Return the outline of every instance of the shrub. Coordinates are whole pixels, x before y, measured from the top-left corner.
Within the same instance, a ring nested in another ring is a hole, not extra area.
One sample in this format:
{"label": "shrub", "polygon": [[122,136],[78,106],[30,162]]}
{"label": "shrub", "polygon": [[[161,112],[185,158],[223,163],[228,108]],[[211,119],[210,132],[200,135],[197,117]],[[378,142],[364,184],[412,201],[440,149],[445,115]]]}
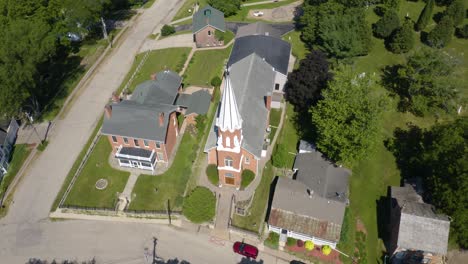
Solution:
{"label": "shrub", "polygon": [[303,247],[304,245],[304,241],[300,240],[297,240],[297,246],[299,247]]}
{"label": "shrub", "polygon": [[268,238],[264,241],[264,245],[268,247],[273,249],[277,249],[278,248],[279,240],[279,234],[278,234],[274,232],[270,232]]}
{"label": "shrub", "polygon": [[296,245],[298,240],[295,240],[297,239],[291,237],[287,237],[287,243],[286,241],[287,246],[292,246]]}
{"label": "shrub", "polygon": [[326,245],[324,246],[323,246],[321,250],[324,255],[327,256],[331,253],[332,250],[330,246]]}
{"label": "shrub", "polygon": [[244,188],[248,186],[253,180],[255,177],[255,173],[253,171],[246,169],[247,170],[243,170],[241,177],[242,177],[241,182],[241,187]]}
{"label": "shrub", "polygon": [[212,83],[210,84],[214,87],[219,87],[221,85],[222,81],[220,77],[218,76],[216,76],[212,78],[210,83]]}
{"label": "shrub", "polygon": [[212,220],[215,214],[216,196],[207,188],[198,186],[184,199],[183,206],[183,214],[191,221],[195,223],[199,223],[206,222]]}
{"label": "shrub", "polygon": [[212,184],[217,186],[219,183],[219,178],[217,166],[213,164],[211,164],[207,166],[206,171],[207,176],[209,180]]}
{"label": "shrub", "polygon": [[315,246],[313,242],[308,240],[308,241],[305,242],[305,246],[306,250],[310,251],[314,249]]}
{"label": "shrub", "polygon": [[458,38],[462,38],[467,39],[468,37],[468,24],[465,24],[465,25],[456,29],[456,34]]}
{"label": "shrub", "polygon": [[445,16],[449,16],[453,20],[454,26],[457,26],[461,24],[465,18],[466,12],[464,0],[454,0],[446,9],[444,13]]}
{"label": "shrub", "polygon": [[427,36],[427,44],[432,47],[441,48],[446,46],[451,40],[452,36],[454,33],[454,24],[452,18],[448,16],[444,16],[441,20],[436,26]]}
{"label": "shrub", "polygon": [[428,0],[417,21],[415,25],[415,29],[416,31],[420,31],[424,29],[428,24],[431,19],[432,14],[434,5],[434,0]]}
{"label": "shrub", "polygon": [[272,162],[274,166],[279,168],[283,168],[287,167],[287,156],[288,154],[286,149],[284,145],[282,144],[278,144],[276,147],[272,156]]}
{"label": "shrub", "polygon": [[389,9],[383,14],[385,15],[374,24],[373,25],[373,31],[376,36],[382,38],[386,38],[390,36],[394,30],[400,27],[400,23],[398,15],[395,10],[391,9]]}
{"label": "shrub", "polygon": [[225,32],[223,32],[219,30],[215,30],[215,38],[220,41],[224,41],[225,37]]}
{"label": "shrub", "polygon": [[168,36],[175,33],[175,28],[172,26],[166,24],[162,27],[161,32],[161,36]]}

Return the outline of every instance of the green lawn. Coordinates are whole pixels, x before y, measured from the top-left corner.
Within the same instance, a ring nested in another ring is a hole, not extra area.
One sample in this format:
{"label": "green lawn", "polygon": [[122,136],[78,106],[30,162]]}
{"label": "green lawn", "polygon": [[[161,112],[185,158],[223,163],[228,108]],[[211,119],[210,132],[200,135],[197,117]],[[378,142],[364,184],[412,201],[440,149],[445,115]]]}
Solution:
{"label": "green lawn", "polygon": [[272,141],[275,135],[278,130],[278,126],[280,121],[281,116],[281,112],[282,113],[280,109],[271,109],[270,113],[270,117],[269,117],[271,129],[269,136],[270,142]]}
{"label": "green lawn", "polygon": [[264,169],[260,184],[255,191],[254,199],[251,206],[249,210],[250,215],[244,216],[240,216],[234,213],[232,224],[237,227],[259,233],[258,232],[260,227],[264,222],[264,213],[266,209],[268,202],[270,190],[271,183],[275,175],[274,168],[269,161]]}
{"label": "green lawn", "polygon": [[208,50],[204,50],[196,51],[192,58],[186,71],[184,75],[184,83],[186,87],[190,85],[203,86],[207,87],[211,87],[210,81],[213,77],[217,76],[221,77],[225,63],[229,56],[232,48],[232,45],[224,49]]}
{"label": "green lawn", "polygon": [[306,45],[302,41],[300,37],[302,32],[298,31],[293,31],[284,35],[282,39],[290,43],[292,47],[292,55],[296,57],[295,67],[296,69],[299,65],[300,60],[304,59],[309,52],[307,49]]}
{"label": "green lawn", "polygon": [[291,169],[294,163],[295,155],[290,153],[297,153],[297,149],[298,143],[301,138],[299,133],[296,128],[295,123],[296,114],[291,104],[287,103],[286,106],[286,113],[282,128],[281,128],[279,136],[277,140],[277,144],[281,144],[285,146],[287,153],[288,151],[286,164],[288,164],[285,168]]}
{"label": "green lawn", "polygon": [[197,145],[197,139],[188,132],[186,132],[183,137],[178,149],[175,149],[177,152],[172,165],[163,175],[140,175],[133,190],[132,201],[130,204],[129,209],[134,210],[165,210],[166,208],[167,200],[170,200],[171,208],[174,210],[180,210],[183,202],[183,196],[187,182],[192,172],[192,164],[196,157]]}
{"label": "green lawn", "polygon": [[3,177],[0,181],[0,197],[1,197],[8,187],[13,179],[17,176],[16,175],[21,168],[22,165],[31,152],[31,148],[29,147],[25,144],[19,144],[15,145],[12,151],[12,155],[9,166],[8,171]]}
{"label": "green lawn", "polygon": [[[118,198],[118,193],[122,193],[130,174],[129,172],[120,171],[112,168],[108,163],[108,159],[112,149],[107,137],[101,135],[94,149],[77,179],[68,196],[63,205],[92,207],[105,208],[109,208],[113,209]],[[102,190],[95,189],[95,182],[102,178],[108,181],[107,189]]]}
{"label": "green lawn", "polygon": [[250,6],[242,7],[241,8],[236,14],[225,18],[226,21],[237,22],[251,22],[264,21],[266,20],[255,19],[249,18],[247,17],[250,10],[255,9],[253,10],[264,9],[271,9],[282,6],[298,1],[299,0],[285,0],[287,1],[275,2],[277,3],[262,4]]}
{"label": "green lawn", "polygon": [[[150,79],[151,74],[158,72],[162,70],[167,69],[177,72],[181,71],[189,53],[190,53],[190,48],[170,48],[166,49],[156,50],[150,52],[146,61],[141,68],[129,86],[129,90],[133,91],[137,85],[145,81]],[[130,70],[127,74],[118,91],[122,91],[128,81],[131,77],[134,72],[144,56],[145,52],[137,55],[133,64]]]}
{"label": "green lawn", "polygon": [[[186,17],[191,16],[193,15],[194,7],[195,3],[198,2],[200,6],[200,8],[202,8],[207,4],[207,0],[185,0],[184,4],[182,6],[174,17],[172,21],[173,21]],[[190,12],[189,13],[189,8],[192,11]]]}

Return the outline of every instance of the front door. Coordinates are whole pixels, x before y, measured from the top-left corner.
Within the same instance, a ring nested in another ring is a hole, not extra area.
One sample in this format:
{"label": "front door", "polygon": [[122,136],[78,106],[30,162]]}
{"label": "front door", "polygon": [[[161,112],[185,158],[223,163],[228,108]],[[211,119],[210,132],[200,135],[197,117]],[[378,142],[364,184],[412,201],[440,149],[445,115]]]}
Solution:
{"label": "front door", "polygon": [[137,161],[132,161],[132,167],[137,168],[139,167],[139,162]]}
{"label": "front door", "polygon": [[225,179],[225,183],[230,185],[234,185],[235,181],[236,180],[232,177],[226,177]]}

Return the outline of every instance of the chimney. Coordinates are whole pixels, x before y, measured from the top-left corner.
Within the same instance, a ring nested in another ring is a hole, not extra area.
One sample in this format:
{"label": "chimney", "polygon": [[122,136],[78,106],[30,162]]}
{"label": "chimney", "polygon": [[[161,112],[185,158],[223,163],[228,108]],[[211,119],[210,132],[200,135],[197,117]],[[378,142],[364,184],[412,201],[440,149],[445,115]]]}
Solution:
{"label": "chimney", "polygon": [[159,126],[163,126],[164,122],[164,113],[159,113]]}
{"label": "chimney", "polygon": [[112,106],[110,105],[106,105],[105,108],[105,116],[109,119],[111,118],[112,114]]}
{"label": "chimney", "polygon": [[157,75],[158,74],[154,73],[150,75],[151,80],[156,80],[157,79]]}
{"label": "chimney", "polygon": [[271,102],[272,98],[271,97],[271,93],[267,93],[267,95],[265,97],[265,105],[268,110],[272,109],[271,108]]}
{"label": "chimney", "polygon": [[114,92],[112,94],[112,101],[116,103],[120,102],[121,100],[121,98],[116,94],[118,93]]}

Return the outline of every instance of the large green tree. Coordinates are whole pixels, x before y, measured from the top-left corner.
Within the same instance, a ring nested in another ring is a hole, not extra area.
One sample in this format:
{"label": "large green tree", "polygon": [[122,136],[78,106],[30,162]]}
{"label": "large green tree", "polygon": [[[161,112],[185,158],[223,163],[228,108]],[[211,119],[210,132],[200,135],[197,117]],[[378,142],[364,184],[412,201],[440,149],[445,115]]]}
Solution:
{"label": "large green tree", "polygon": [[452,18],[455,27],[461,24],[462,24],[467,12],[464,0],[454,0],[447,8],[445,12],[445,16],[448,16]]}
{"label": "large green tree", "polygon": [[390,41],[388,45],[389,50],[395,53],[405,53],[411,50],[414,46],[415,42],[415,38],[413,30],[413,25],[411,21],[412,20],[406,19],[403,25],[394,32],[391,37]]}
{"label": "large green tree", "polygon": [[461,101],[459,90],[461,85],[454,71],[459,62],[451,56],[437,49],[424,48],[415,52],[408,57],[405,64],[392,67],[384,74],[384,82],[386,86],[400,95],[402,110],[408,110],[417,115],[423,116],[428,114],[437,115],[445,112],[454,113]]}
{"label": "large green tree", "polygon": [[323,98],[316,106],[311,108],[312,120],[313,125],[317,134],[316,142],[319,149],[333,160],[351,163],[362,158],[371,151],[380,134],[380,121],[387,102],[387,96],[376,92],[378,84],[375,77],[364,74],[358,75],[349,68],[341,68],[336,73],[328,88],[323,90],[322,94]]}
{"label": "large green tree", "polygon": [[398,15],[396,11],[392,9],[387,9],[382,17],[374,24],[373,25],[373,31],[376,36],[382,38],[386,38],[390,36],[394,30],[400,27],[400,23]]}
{"label": "large green tree", "polygon": [[[363,8],[349,8],[334,2],[328,2],[319,6],[316,21],[317,25],[306,25],[306,27],[312,26],[316,28],[316,43],[320,49],[324,51],[332,57],[342,58],[365,55],[368,53],[371,47],[371,31],[368,25]],[[306,43],[311,47],[315,43]]]}
{"label": "large green tree", "polygon": [[434,0],[428,0],[417,21],[415,25],[415,27],[416,31],[420,31],[424,29],[427,26],[431,19],[434,6]]}
{"label": "large green tree", "polygon": [[432,47],[440,48],[444,47],[449,44],[451,40],[455,30],[453,21],[451,17],[446,15],[439,21],[439,22],[433,30],[428,33],[426,43]]}
{"label": "large green tree", "polygon": [[241,0],[208,0],[208,4],[217,9],[223,12],[225,16],[230,16],[236,14],[240,9],[241,4]]}

